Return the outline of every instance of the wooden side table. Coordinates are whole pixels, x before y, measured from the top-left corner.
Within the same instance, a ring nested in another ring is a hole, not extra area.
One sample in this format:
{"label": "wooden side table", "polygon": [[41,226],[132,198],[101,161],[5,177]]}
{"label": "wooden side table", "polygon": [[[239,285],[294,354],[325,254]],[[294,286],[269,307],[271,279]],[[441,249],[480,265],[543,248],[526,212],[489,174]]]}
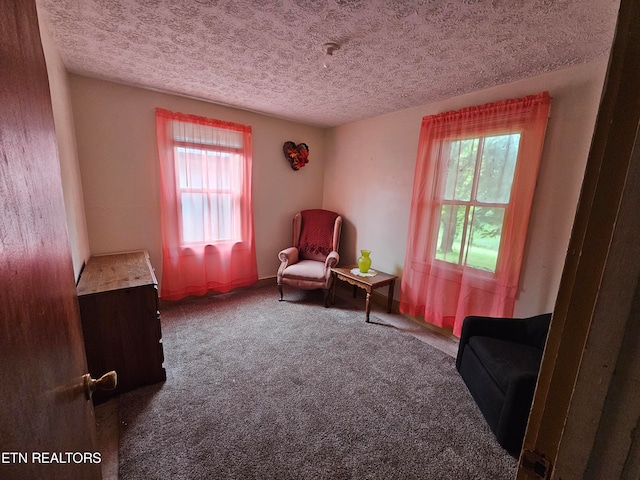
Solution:
{"label": "wooden side table", "polygon": [[365,307],[366,317],[366,322],[369,322],[370,316],[370,300],[372,291],[383,286],[389,286],[388,295],[388,312],[391,313],[395,283],[397,276],[378,271],[375,276],[361,276],[353,273],[350,271],[358,266],[350,266],[348,267],[339,267],[331,268],[333,277],[332,294],[332,302],[335,302],[335,298],[336,280],[339,279],[345,281],[354,286],[353,296],[356,297],[357,287],[366,290],[366,303]]}

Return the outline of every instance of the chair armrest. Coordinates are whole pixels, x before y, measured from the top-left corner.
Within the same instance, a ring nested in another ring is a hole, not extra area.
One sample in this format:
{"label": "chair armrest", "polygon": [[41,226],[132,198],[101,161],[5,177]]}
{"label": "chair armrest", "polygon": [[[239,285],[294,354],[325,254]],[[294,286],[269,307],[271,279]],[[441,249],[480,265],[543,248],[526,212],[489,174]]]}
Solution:
{"label": "chair armrest", "polygon": [[298,258],[299,252],[298,248],[294,247],[289,247],[279,252],[278,257],[282,262],[287,262],[287,264],[293,264],[298,262]]}
{"label": "chair armrest", "polygon": [[279,252],[278,257],[280,259],[281,263],[278,269],[277,276],[277,280],[279,286],[282,278],[282,276],[284,271],[289,265],[297,263],[299,259],[299,252],[298,248],[294,247],[289,247]]}
{"label": "chair armrest", "polygon": [[326,259],[325,260],[325,267],[324,265],[325,276],[330,274],[330,269],[338,264],[339,260],[339,256],[338,252],[334,251],[333,251],[328,254]]}
{"label": "chair armrest", "polygon": [[339,254],[335,251],[331,251],[327,256],[325,260],[324,269],[324,276],[327,281],[327,285],[331,285],[330,281],[331,273],[331,268],[337,265],[339,258]]}

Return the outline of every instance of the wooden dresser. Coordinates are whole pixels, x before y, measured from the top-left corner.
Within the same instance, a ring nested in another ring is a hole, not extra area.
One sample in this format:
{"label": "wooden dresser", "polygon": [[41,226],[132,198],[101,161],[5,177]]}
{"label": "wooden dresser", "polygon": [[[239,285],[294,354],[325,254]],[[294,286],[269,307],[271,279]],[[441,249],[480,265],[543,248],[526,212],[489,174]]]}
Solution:
{"label": "wooden dresser", "polygon": [[117,374],[117,388],[112,391],[98,391],[93,394],[94,403],[98,404],[117,394],[127,392],[140,386],[157,383],[166,379],[162,341],[157,282],[146,250],[115,254],[94,256],[90,258],[81,274],[77,289],[89,373],[94,378],[98,378],[108,371],[115,370]]}

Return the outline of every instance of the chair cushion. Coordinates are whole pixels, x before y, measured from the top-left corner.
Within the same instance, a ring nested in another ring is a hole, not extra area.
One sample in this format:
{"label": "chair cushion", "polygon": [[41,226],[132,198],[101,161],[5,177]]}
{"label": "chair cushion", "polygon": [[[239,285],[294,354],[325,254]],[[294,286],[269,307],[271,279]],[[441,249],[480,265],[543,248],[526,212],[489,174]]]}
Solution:
{"label": "chair cushion", "polygon": [[310,209],[301,212],[301,229],[299,243],[299,258],[309,260],[324,261],[329,253],[333,250],[333,242],[335,221],[338,216],[338,213],[320,209]]}
{"label": "chair cushion", "polygon": [[320,262],[311,260],[300,260],[300,261],[285,268],[283,272],[283,277],[286,278],[308,280],[313,280],[322,281],[325,279],[324,262]]}
{"label": "chair cushion", "polygon": [[518,377],[534,375],[532,376],[537,377],[543,353],[541,349],[527,345],[489,337],[475,336],[470,338],[469,345],[485,368],[499,387],[506,392],[511,382]]}

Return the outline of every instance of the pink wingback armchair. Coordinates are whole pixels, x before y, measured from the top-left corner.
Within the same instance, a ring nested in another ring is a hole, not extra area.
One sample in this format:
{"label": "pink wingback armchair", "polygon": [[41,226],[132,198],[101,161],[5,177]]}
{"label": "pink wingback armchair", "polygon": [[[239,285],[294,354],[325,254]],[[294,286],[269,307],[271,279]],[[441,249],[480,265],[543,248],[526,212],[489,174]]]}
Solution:
{"label": "pink wingback armchair", "polygon": [[277,273],[277,282],[281,302],[283,298],[283,285],[287,285],[302,289],[322,289],[324,293],[324,306],[328,307],[328,299],[332,281],[331,268],[338,264],[339,258],[338,249],[342,223],[342,217],[337,213],[320,209],[304,210],[295,214],[293,220],[293,246],[283,250],[278,254],[281,264]]}

